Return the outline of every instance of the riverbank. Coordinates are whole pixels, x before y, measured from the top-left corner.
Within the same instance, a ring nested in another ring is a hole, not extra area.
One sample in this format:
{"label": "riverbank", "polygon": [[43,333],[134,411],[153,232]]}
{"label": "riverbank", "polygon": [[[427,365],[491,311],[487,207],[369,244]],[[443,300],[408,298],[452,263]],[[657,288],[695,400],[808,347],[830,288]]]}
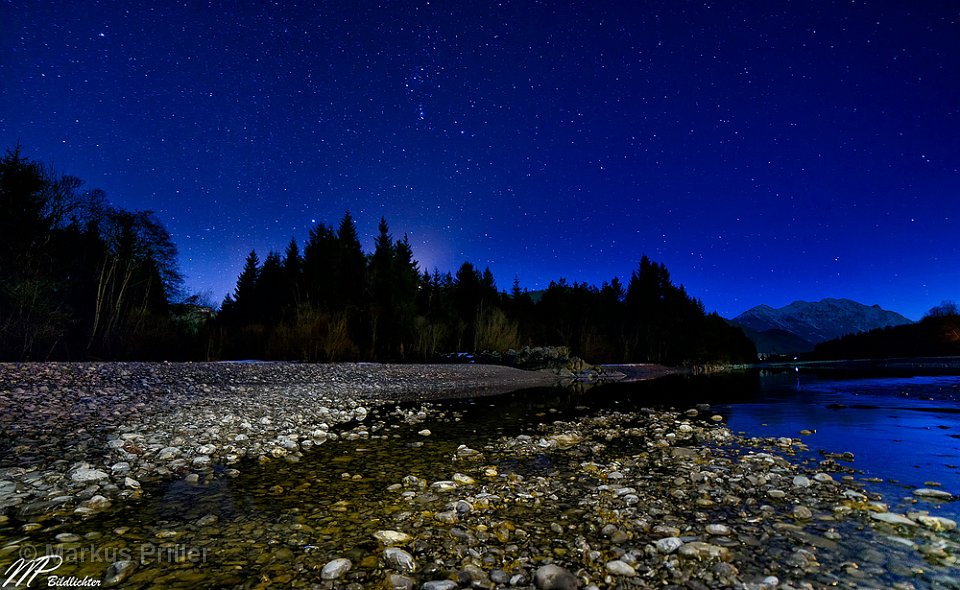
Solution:
{"label": "riverbank", "polygon": [[562,390],[525,391],[496,398],[437,402],[422,399],[473,386],[486,393],[515,380],[534,383],[545,378],[487,366],[280,365],[259,363],[211,365],[4,365],[0,383],[2,432],[4,466],[0,494],[6,503],[0,527],[0,568],[22,555],[58,552],[72,558],[57,573],[135,588],[239,587],[368,588],[654,588],[674,585],[692,588],[957,587],[957,538],[953,522],[937,516],[937,507],[957,490],[925,490],[909,512],[894,512],[856,475],[842,449],[816,460],[800,459],[801,438],[750,438],[733,433],[710,407],[646,410],[637,399],[592,406],[594,395]]}
{"label": "riverbank", "polygon": [[370,407],[400,402],[491,395],[519,389],[556,385],[558,378],[546,372],[532,372],[491,365],[389,365],[366,363],[318,364],[272,363],[0,363],[0,515],[11,510],[27,515],[51,512],[87,514],[104,509],[117,499],[142,495],[142,482],[201,474],[219,465],[234,466],[244,459],[283,458],[294,461],[303,451],[333,436],[338,424],[363,421]]}

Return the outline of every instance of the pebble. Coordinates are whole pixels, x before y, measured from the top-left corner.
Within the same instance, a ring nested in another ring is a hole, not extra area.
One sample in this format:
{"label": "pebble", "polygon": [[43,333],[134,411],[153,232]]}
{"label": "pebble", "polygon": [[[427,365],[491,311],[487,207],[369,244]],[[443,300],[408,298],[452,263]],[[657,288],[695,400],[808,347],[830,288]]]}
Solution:
{"label": "pebble", "polygon": [[661,553],[670,554],[678,550],[684,543],[679,537],[666,537],[657,540],[655,543],[657,550]]}
{"label": "pebble", "polygon": [[953,495],[943,490],[924,488],[913,490],[913,495],[924,498],[943,500],[952,500]]}
{"label": "pebble", "polygon": [[678,549],[678,553],[682,556],[691,559],[701,560],[710,559],[719,559],[724,560],[729,558],[729,550],[726,548],[699,541],[694,541],[689,543],[685,543]]}
{"label": "pebble", "polygon": [[951,519],[943,517],[920,514],[916,516],[915,520],[925,527],[935,531],[952,531],[957,529],[957,522]]}
{"label": "pebble", "polygon": [[383,552],[384,560],[387,566],[404,573],[413,573],[416,569],[416,562],[411,554],[401,549],[394,547],[388,547]]}
{"label": "pebble", "polygon": [[711,535],[718,536],[728,536],[733,532],[729,526],[722,524],[710,524],[705,527],[706,532]]}
{"label": "pebble", "polygon": [[379,530],[372,535],[381,543],[386,546],[405,545],[414,539],[412,536],[402,532],[391,530]]}
{"label": "pebble", "polygon": [[874,519],[888,524],[909,526],[914,527],[918,526],[918,523],[902,515],[889,512],[870,512],[870,517]]}
{"label": "pebble", "polygon": [[119,585],[126,581],[137,569],[137,562],[133,560],[120,560],[111,564],[104,576],[103,583],[105,587],[111,587]]}
{"label": "pebble", "polygon": [[631,566],[625,562],[620,560],[614,560],[606,563],[605,567],[608,572],[614,575],[628,577],[633,577],[637,575],[636,570]]}
{"label": "pebble", "polygon": [[[836,463],[844,454],[827,455],[820,463],[793,458],[799,439],[746,438],[733,434],[721,424],[686,419],[682,411],[596,412],[572,419],[545,408],[541,424],[526,433],[430,443],[419,440],[411,426],[433,418],[455,424],[460,411],[416,405],[365,408],[349,398],[335,401],[313,387],[309,398],[298,398],[298,386],[276,386],[279,396],[235,382],[229,387],[198,385],[202,391],[223,396],[213,412],[175,397],[178,385],[156,388],[173,391],[171,406],[190,410],[179,423],[166,416],[162,425],[131,422],[119,431],[106,424],[107,434],[90,455],[71,455],[56,465],[58,472],[0,469],[0,507],[17,514],[16,527],[1,530],[0,563],[18,549],[13,544],[27,515],[19,510],[42,502],[62,506],[54,519],[40,515],[23,530],[31,542],[154,543],[207,547],[231,567],[223,570],[157,563],[149,581],[158,587],[237,587],[239,570],[274,586],[452,588],[816,587],[827,575],[840,586],[878,587],[905,579],[921,588],[957,564],[957,543],[941,531],[956,530],[954,521],[920,512],[897,515],[889,511],[868,485],[866,478]],[[79,516],[94,513],[87,504],[154,490],[157,472],[168,478],[183,477],[192,465],[199,471],[189,475],[201,487],[188,492],[217,495],[217,477],[238,477],[214,466],[244,461],[244,477],[228,484],[247,494],[258,512],[235,521],[214,505],[185,502],[183,526],[167,524],[177,530],[148,529],[147,523],[89,535],[66,532],[78,521],[68,514],[76,504]],[[413,461],[442,447],[443,461],[451,461],[450,446],[467,441],[453,454],[453,463],[439,464],[434,472],[417,463],[419,477],[379,478],[378,439],[397,439]],[[301,470],[315,464],[309,453],[326,453],[326,448],[306,448],[322,441],[347,460],[335,470],[337,495],[317,503],[313,499],[321,491],[324,474]],[[357,563],[328,579],[341,556],[317,568],[342,551]],[[109,478],[79,483],[70,477],[83,469],[105,473]],[[550,567],[566,574],[543,580]],[[299,469],[285,459],[304,458]],[[882,523],[906,525],[895,532]],[[91,448],[82,434],[77,446]],[[287,451],[274,461],[273,449]],[[818,521],[808,524],[816,507]]]}
{"label": "pebble", "polygon": [[570,572],[563,568],[553,564],[549,564],[541,567],[534,573],[534,583],[537,589],[542,590],[577,590],[580,585],[579,580]]}
{"label": "pebble", "polygon": [[347,573],[351,569],[353,564],[349,559],[343,558],[336,558],[326,563],[321,570],[321,579],[326,580],[333,580],[338,579]]}

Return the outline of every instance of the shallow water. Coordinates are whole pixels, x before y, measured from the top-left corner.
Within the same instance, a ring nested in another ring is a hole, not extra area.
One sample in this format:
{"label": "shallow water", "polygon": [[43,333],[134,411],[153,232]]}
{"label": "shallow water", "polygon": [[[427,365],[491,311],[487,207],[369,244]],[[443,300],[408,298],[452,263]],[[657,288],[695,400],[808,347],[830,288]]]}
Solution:
{"label": "shallow water", "polygon": [[[729,412],[728,426],[735,431],[743,431],[752,435],[798,437],[801,430],[816,431],[802,438],[813,451],[852,452],[856,458],[850,464],[867,476],[885,480],[872,486],[892,504],[931,482],[941,483],[944,490],[960,495],[960,377],[948,376],[834,379],[801,374],[761,377],[761,386],[756,401],[721,406],[722,411]],[[946,503],[938,513],[957,519],[960,515],[960,503]]]}
{"label": "shallow water", "polygon": [[[375,410],[363,424],[369,435],[356,440],[328,441],[296,463],[243,464],[238,479],[216,477],[195,486],[179,481],[151,490],[151,496],[141,503],[119,508],[81,523],[43,522],[41,529],[25,534],[15,528],[23,523],[15,519],[0,529],[0,547],[14,541],[40,554],[56,551],[76,558],[57,573],[101,578],[112,561],[128,558],[142,563],[123,587],[255,587],[250,572],[279,586],[296,579],[299,571],[316,571],[334,556],[350,557],[359,568],[376,566],[369,559],[378,553],[373,531],[393,528],[411,507],[386,488],[410,475],[429,481],[452,478],[461,467],[451,461],[461,443],[482,451],[503,437],[535,433],[541,423],[578,420],[605,411],[633,411],[644,407],[671,406],[682,410],[704,402],[712,404],[711,412],[723,415],[731,429],[751,436],[802,437],[811,460],[821,459],[817,451],[852,452],[856,458],[848,464],[868,477],[884,480],[870,485],[894,506],[916,488],[934,480],[955,494],[960,488],[960,377],[911,377],[842,379],[800,373],[776,374],[745,373],[715,377],[672,377],[645,383],[611,385],[580,392],[554,389],[521,391],[505,396],[443,402],[421,422],[399,425],[395,407]],[[568,480],[576,474],[561,458],[547,451],[532,456],[499,458],[492,464],[503,473]],[[548,537],[550,523],[578,517],[576,507],[560,501],[535,508],[517,504],[504,513],[535,533],[540,526]],[[923,505],[901,505],[898,510],[936,508],[936,514],[958,519],[958,503]],[[68,531],[81,539],[61,544],[55,535]],[[1,566],[21,552],[0,555]],[[420,510],[438,510],[437,505],[425,503]],[[401,408],[406,415],[418,407],[414,404]],[[418,434],[424,427],[432,431],[428,437]]]}

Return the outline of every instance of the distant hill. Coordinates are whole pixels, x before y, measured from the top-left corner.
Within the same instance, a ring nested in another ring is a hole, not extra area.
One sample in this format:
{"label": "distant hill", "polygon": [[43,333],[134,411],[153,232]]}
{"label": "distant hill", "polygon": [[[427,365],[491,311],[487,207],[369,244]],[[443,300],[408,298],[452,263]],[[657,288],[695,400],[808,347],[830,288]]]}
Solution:
{"label": "distant hill", "polygon": [[734,318],[731,323],[742,327],[761,353],[780,354],[812,351],[816,344],[843,336],[885,327],[912,324],[911,320],[895,312],[882,309],[877,305],[869,306],[847,299],[836,299],[828,298],[817,302],[797,301],[781,308],[759,305]]}

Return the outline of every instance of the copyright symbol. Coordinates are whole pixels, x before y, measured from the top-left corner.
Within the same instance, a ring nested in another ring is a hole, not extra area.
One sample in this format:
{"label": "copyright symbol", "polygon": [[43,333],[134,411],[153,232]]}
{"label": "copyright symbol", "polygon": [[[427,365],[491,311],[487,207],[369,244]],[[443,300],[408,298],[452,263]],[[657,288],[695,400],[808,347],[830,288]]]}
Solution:
{"label": "copyright symbol", "polygon": [[31,545],[23,545],[19,550],[19,556],[26,561],[31,561],[37,557],[37,552],[35,547]]}

